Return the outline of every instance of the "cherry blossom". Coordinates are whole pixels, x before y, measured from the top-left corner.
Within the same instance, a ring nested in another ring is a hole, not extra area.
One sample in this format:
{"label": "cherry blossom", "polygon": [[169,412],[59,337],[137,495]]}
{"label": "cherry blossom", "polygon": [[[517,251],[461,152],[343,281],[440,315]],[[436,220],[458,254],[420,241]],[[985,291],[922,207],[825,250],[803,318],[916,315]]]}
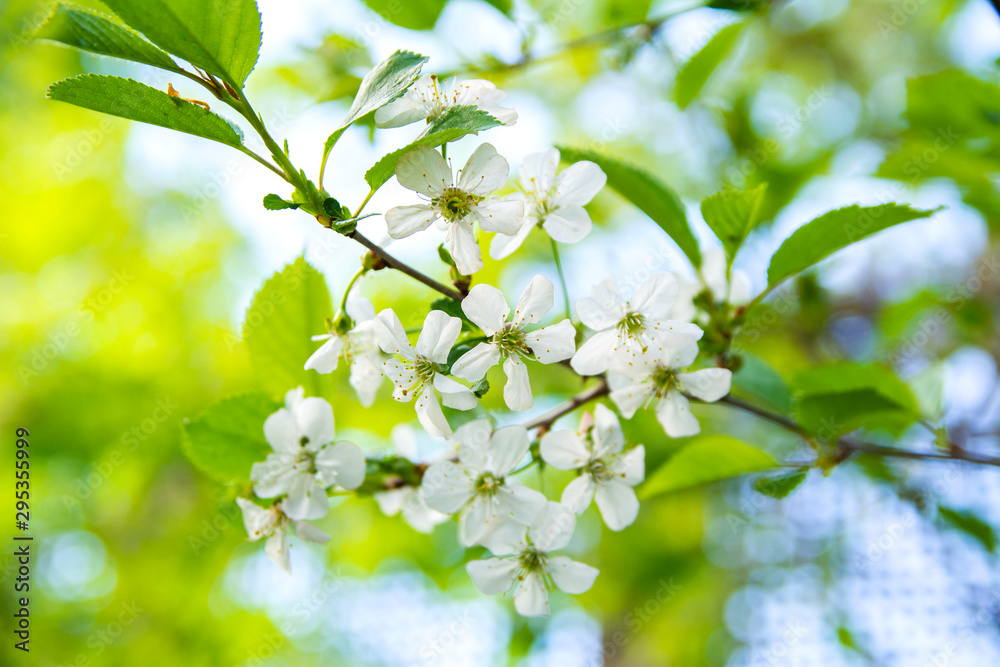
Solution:
{"label": "cherry blossom", "polygon": [[501,107],[497,103],[506,97],[506,93],[487,80],[472,79],[459,82],[456,77],[449,81],[441,79],[435,75],[429,75],[421,78],[400,98],[378,109],[375,114],[375,125],[380,128],[391,128],[403,126],[422,120],[433,121],[448,109],[458,106],[473,106],[490,114],[505,125],[515,125],[518,114],[512,109]]}
{"label": "cherry blossom", "polygon": [[328,334],[312,336],[313,341],[325,340],[324,344],[313,353],[305,363],[304,370],[315,370],[323,375],[336,370],[342,356],[350,365],[350,373],[349,382],[357,394],[360,402],[364,407],[370,407],[373,403],[378,389],[382,382],[381,366],[383,361],[376,340],[374,328],[375,309],[369,300],[363,297],[355,296],[347,300],[347,314],[353,324],[347,332],[341,333],[335,330],[336,322]]}
{"label": "cherry blossom", "polygon": [[251,542],[266,538],[264,550],[266,555],[275,563],[290,574],[291,570],[289,548],[289,526],[294,528],[296,535],[304,540],[320,544],[326,543],[331,537],[307,522],[291,520],[282,510],[280,501],[266,509],[245,498],[237,498],[236,503],[241,507],[244,524]]}
{"label": "cherry blossom", "polygon": [[[419,486],[405,485],[375,493],[374,497],[381,511],[389,517],[401,513],[405,521],[418,532],[430,533],[436,525],[448,519],[448,515],[433,509],[427,505]],[[393,428],[390,438],[398,454],[414,463],[432,463],[442,457],[435,457],[429,460],[420,456],[418,451],[417,436],[413,429],[407,424],[400,424]]]}

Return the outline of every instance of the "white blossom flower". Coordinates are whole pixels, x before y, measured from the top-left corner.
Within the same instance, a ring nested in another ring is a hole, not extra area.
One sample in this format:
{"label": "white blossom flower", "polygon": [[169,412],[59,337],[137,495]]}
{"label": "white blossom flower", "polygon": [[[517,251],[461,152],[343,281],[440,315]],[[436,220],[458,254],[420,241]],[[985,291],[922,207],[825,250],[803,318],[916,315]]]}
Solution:
{"label": "white blossom flower", "polygon": [[[396,488],[378,492],[373,495],[381,511],[389,517],[401,513],[405,521],[418,532],[430,533],[436,525],[448,519],[448,515],[428,507],[419,486],[404,485]],[[399,455],[414,463],[431,463],[441,456],[428,460],[419,456],[416,433],[408,424],[399,424],[393,428],[390,437]]]}
{"label": "white blossom flower", "polygon": [[541,438],[540,455],[552,467],[564,470],[578,470],[580,475],[566,487],[561,498],[562,504],[578,514],[583,512],[596,497],[596,503],[606,524],[611,530],[618,531],[633,523],[638,514],[639,504],[633,487],[644,480],[644,447],[640,445],[627,451],[623,451],[625,440],[619,421],[612,411],[601,403],[595,407],[592,428],[579,432],[566,430],[550,431]]}
{"label": "white blossom flower", "polygon": [[750,300],[750,282],[748,277],[744,272],[737,270],[728,271],[727,260],[724,250],[719,246],[702,252],[702,262],[700,270],[700,276],[704,284],[711,292],[715,300],[727,303],[731,305],[744,305]]}
{"label": "white blossom flower", "polygon": [[524,224],[515,236],[498,235],[493,238],[490,248],[490,256],[499,260],[508,256],[520,247],[533,228],[539,224],[553,240],[563,243],[575,243],[582,240],[591,231],[592,222],[584,207],[606,185],[607,177],[597,164],[589,161],[576,162],[557,174],[560,155],[557,149],[553,148],[544,152],[528,155],[523,161],[519,178],[526,202]]}
{"label": "white blossom flower", "polygon": [[550,552],[564,548],[569,542],[575,528],[575,516],[571,511],[557,503],[549,501],[541,509],[529,528],[510,526],[497,531],[488,540],[486,545],[495,555],[504,556],[468,562],[466,567],[475,586],[481,593],[493,595],[505,593],[516,585],[514,594],[515,608],[523,616],[549,615],[547,590],[550,583],[569,594],[582,594],[590,589],[599,573],[597,569],[562,556],[550,556]]}
{"label": "white blossom flower", "polygon": [[691,412],[687,394],[706,402],[714,402],[728,394],[731,388],[732,373],[728,369],[712,368],[683,372],[697,357],[697,345],[692,344],[668,355],[646,355],[630,369],[627,375],[609,375],[609,384],[612,390],[610,396],[626,419],[631,418],[639,407],[650,401],[656,401],[656,416],[669,437],[681,437],[694,435],[700,432],[700,424]]}
{"label": "white blossom flower", "polygon": [[512,109],[502,107],[495,103],[505,98],[507,93],[499,89],[490,81],[475,79],[458,82],[457,77],[449,81],[440,79],[435,75],[429,75],[421,78],[401,97],[378,109],[375,114],[375,125],[380,128],[392,128],[402,126],[425,119],[430,123],[447,110],[456,106],[474,106],[489,113],[505,125],[515,125],[518,114]]}
{"label": "white blossom flower", "polygon": [[326,342],[311,355],[304,365],[305,370],[315,370],[323,375],[337,370],[339,359],[343,356],[350,365],[350,375],[349,382],[357,394],[360,402],[365,407],[371,407],[383,376],[381,371],[382,359],[374,333],[374,308],[369,300],[363,297],[358,296],[349,298],[347,305],[347,314],[354,323],[353,327],[344,334],[332,330],[327,334],[312,336],[313,341],[325,340]]}
{"label": "white blossom flower", "polygon": [[442,402],[449,407],[460,410],[470,410],[476,406],[477,400],[471,390],[440,372],[461,330],[461,320],[434,309],[426,317],[415,348],[409,343],[405,331],[393,310],[387,309],[380,312],[375,318],[375,332],[379,345],[385,353],[398,355],[402,359],[390,358],[383,363],[383,372],[394,384],[393,396],[397,401],[408,402],[416,396],[415,410],[419,421],[431,435],[442,437],[451,435],[452,431],[442,411],[435,390],[440,393]]}
{"label": "white blossom flower", "polygon": [[474,152],[455,181],[450,166],[438,152],[423,145],[402,155],[396,165],[396,175],[400,184],[428,198],[429,203],[394,207],[384,215],[390,237],[397,239],[404,238],[425,229],[436,221],[440,228],[446,230],[446,245],[460,273],[469,275],[483,268],[481,253],[475,237],[473,222],[477,221],[483,231],[514,235],[521,227],[524,215],[524,202],[516,199],[501,199],[488,196],[507,183],[509,167],[507,161],[489,144],[482,144]]}
{"label": "white blossom flower", "polygon": [[584,297],[577,302],[577,312],[582,322],[596,333],[583,343],[571,360],[571,368],[583,375],[596,375],[611,369],[628,366],[650,350],[655,352],[666,348],[675,349],[699,340],[703,334],[702,329],[693,323],[666,319],[678,293],[678,282],[674,275],[666,272],[657,272],[638,285],[628,302],[621,295],[613,277],[594,286],[591,297]]}
{"label": "white blossom flower", "polygon": [[305,540],[320,544],[326,543],[330,538],[326,533],[303,521],[290,520],[282,510],[280,501],[266,509],[245,498],[237,498],[236,501],[241,509],[244,522],[250,541],[266,538],[264,551],[269,558],[287,572],[291,574],[288,527],[293,527],[298,537]]}
{"label": "white blossom flower", "polygon": [[521,295],[512,320],[507,322],[510,309],[501,291],[489,285],[481,284],[474,286],[461,304],[466,316],[483,330],[488,339],[460,357],[452,366],[452,374],[473,382],[482,379],[490,368],[503,361],[503,368],[508,380],[504,390],[506,405],[513,410],[523,411],[533,407],[533,399],[526,367],[522,359],[532,357],[544,364],[554,363],[570,358],[575,351],[575,329],[569,319],[530,332],[526,331],[526,326],[538,323],[553,306],[553,287],[550,281],[539,275],[532,280]]}
{"label": "white blossom flower", "polygon": [[545,502],[545,497],[538,491],[531,489],[508,477],[528,452],[530,440],[526,429],[520,426],[510,426],[494,431],[488,419],[480,419],[468,423],[456,430],[455,438],[459,445],[458,463],[448,460],[435,463],[428,467],[423,477],[421,489],[427,504],[432,508],[448,514],[459,513],[459,538],[464,545],[471,546],[480,542],[499,527],[511,521],[523,525],[529,525]]}
{"label": "white blossom flower", "polygon": [[365,471],[365,457],[357,445],[344,441],[332,444],[335,434],[332,406],[325,399],[314,397],[304,398],[303,388],[288,391],[285,398],[285,406],[267,418],[264,425],[265,438],[274,450],[264,462],[256,463],[251,468],[251,480],[255,483],[254,492],[258,497],[269,498],[286,495],[281,508],[290,519],[297,520],[320,518],[328,512],[328,504],[325,489],[335,484],[349,490],[357,488],[363,482]]}

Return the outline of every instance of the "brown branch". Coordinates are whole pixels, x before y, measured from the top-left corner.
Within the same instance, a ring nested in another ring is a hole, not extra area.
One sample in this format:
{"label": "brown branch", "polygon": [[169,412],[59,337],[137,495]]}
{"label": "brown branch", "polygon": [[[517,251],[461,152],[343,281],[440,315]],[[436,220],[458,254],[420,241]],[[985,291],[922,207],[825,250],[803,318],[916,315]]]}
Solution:
{"label": "brown branch", "polygon": [[608,394],[610,390],[605,380],[601,379],[598,384],[574,396],[563,404],[524,425],[525,429],[542,428],[548,429],[555,421],[579,407],[591,401]]}
{"label": "brown branch", "polygon": [[456,301],[462,301],[465,295],[458,291],[446,286],[399,260],[356,230],[345,236],[358,242],[380,258],[386,265],[403,273],[448,297]]}

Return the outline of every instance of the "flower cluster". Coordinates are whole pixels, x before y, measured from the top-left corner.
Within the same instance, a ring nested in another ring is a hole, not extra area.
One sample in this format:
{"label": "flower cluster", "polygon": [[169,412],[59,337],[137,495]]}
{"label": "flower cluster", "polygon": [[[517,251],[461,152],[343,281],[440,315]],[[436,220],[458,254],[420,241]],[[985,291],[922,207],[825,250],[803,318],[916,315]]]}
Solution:
{"label": "flower cluster", "polygon": [[[597,569],[554,553],[572,547],[576,518],[594,503],[608,529],[619,532],[636,522],[641,508],[635,489],[645,478],[645,446],[629,443],[619,418],[631,419],[641,407],[651,407],[668,437],[688,436],[701,430],[689,401],[715,402],[730,391],[731,371],[697,362],[707,320],[702,304],[727,306],[746,295],[740,276],[730,272],[725,257],[709,250],[695,283],[665,271],[648,276],[626,299],[613,276],[596,283],[572,311],[553,318],[555,286],[543,275],[533,276],[514,304],[496,285],[472,282],[472,275],[485,267],[476,230],[493,234],[489,255],[496,261],[512,255],[536,228],[544,231],[555,244],[581,241],[593,225],[585,208],[606,183],[600,167],[584,160],[559,171],[560,154],[554,148],[525,158],[517,185],[508,183],[509,164],[490,143],[479,145],[457,174],[441,152],[423,144],[400,155],[396,167],[397,181],[426,200],[389,209],[384,215],[390,237],[403,239],[437,224],[446,234],[442,259],[450,263],[456,303],[434,303],[418,325],[405,310],[377,309],[348,286],[341,308],[315,340],[324,342],[305,363],[305,369],[327,374],[338,370],[342,357],[349,366],[349,381],[363,407],[373,405],[384,376],[392,383],[394,400],[411,403],[426,437],[442,443],[440,456],[420,459],[410,436],[393,429],[394,456],[368,459],[350,442],[335,442],[333,410],[323,398],[305,397],[301,388],[288,392],[284,406],[264,422],[264,436],[274,451],[249,471],[256,498],[275,500],[268,508],[246,498],[238,499],[251,541],[266,538],[265,553],[288,571],[289,534],[320,544],[329,537],[307,522],[326,515],[330,490],[372,495],[385,515],[400,515],[415,529],[424,533],[453,518],[462,546],[489,552],[465,565],[474,586],[486,594],[512,593],[516,610],[523,615],[547,615],[549,590],[580,594],[595,584]],[[432,77],[420,80],[406,94],[376,111],[378,127],[398,127],[421,120],[432,123],[453,106],[474,106],[495,116],[503,125],[514,125],[516,113],[497,104],[505,94],[485,81],[444,82]],[[592,386],[587,398],[568,402],[568,408],[521,426],[487,415],[481,404],[495,366],[504,374],[503,403],[512,413],[530,410],[536,405],[528,370],[538,363],[566,366]],[[607,396],[582,416],[576,429],[554,429],[555,421],[588,400]],[[558,502],[534,488],[546,471],[563,481]]]}

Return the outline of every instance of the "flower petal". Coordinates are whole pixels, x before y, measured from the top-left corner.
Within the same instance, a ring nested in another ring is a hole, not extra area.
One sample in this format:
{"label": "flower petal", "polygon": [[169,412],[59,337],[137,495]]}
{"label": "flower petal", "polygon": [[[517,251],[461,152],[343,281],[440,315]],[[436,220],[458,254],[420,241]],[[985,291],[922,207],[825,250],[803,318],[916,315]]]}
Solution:
{"label": "flower petal", "polygon": [[470,157],[465,166],[461,171],[458,183],[458,188],[478,196],[487,196],[507,183],[509,171],[509,166],[505,158],[499,155],[494,147],[487,142],[479,146]]}
{"label": "flower petal", "polygon": [[545,151],[528,155],[523,160],[519,176],[522,187],[527,191],[536,193],[542,198],[546,197],[555,184],[556,174],[560,158],[560,152],[553,147]]}
{"label": "flower petal", "polygon": [[488,232],[495,232],[510,236],[517,234],[520,230],[524,221],[525,213],[525,205],[523,200],[516,196],[512,196],[501,199],[488,199],[473,207],[473,211],[477,217],[481,229]]}
{"label": "flower petal", "polygon": [[612,354],[617,345],[618,337],[616,330],[611,329],[599,331],[583,343],[571,358],[570,364],[572,369],[581,375],[598,375],[608,370],[612,360]]}
{"label": "flower petal", "polygon": [[611,472],[621,476],[622,481],[631,486],[635,486],[645,480],[645,451],[643,445],[639,445],[615,457],[607,463],[607,467]]}
{"label": "flower petal", "polygon": [[459,520],[459,541],[467,547],[482,543],[484,539],[507,521],[497,513],[495,497],[484,494],[477,494],[462,511]]}
{"label": "flower petal", "polygon": [[700,269],[700,273],[705,286],[712,292],[712,296],[717,300],[725,300],[728,292],[727,277],[727,262],[724,250],[720,247],[715,247],[702,251],[702,263]]}
{"label": "flower petal", "polygon": [[251,468],[250,477],[254,484],[254,493],[261,498],[270,498],[285,494],[290,490],[293,481],[298,472],[294,467],[294,455],[269,454],[263,462],[254,463]]}
{"label": "flower petal", "polygon": [[519,554],[528,548],[527,539],[527,528],[524,524],[512,521],[504,521],[491,532],[483,537],[482,544],[495,555]]}
{"label": "flower petal", "polygon": [[519,358],[511,356],[504,362],[503,368],[508,379],[504,389],[504,396],[506,404],[511,410],[522,411],[530,409],[533,405],[533,399],[526,366]]}
{"label": "flower petal", "polygon": [[448,515],[430,508],[416,489],[409,489],[410,493],[406,497],[402,509],[403,516],[406,522],[416,531],[427,534],[433,532],[433,527],[449,519]]}
{"label": "flower petal", "polygon": [[620,531],[635,521],[639,508],[639,503],[633,488],[624,481],[612,480],[597,486],[595,497],[596,503],[608,528],[613,531]]}
{"label": "flower petal", "polygon": [[384,214],[384,218],[389,236],[395,239],[402,239],[427,228],[440,217],[437,210],[425,204],[392,207]]}
{"label": "flower petal", "polygon": [[249,499],[240,497],[235,500],[241,509],[245,528],[250,541],[255,541],[271,533],[277,524],[280,517],[279,513],[273,506],[265,509],[254,503]]}
{"label": "flower petal", "polygon": [[597,569],[585,564],[574,561],[566,557],[551,557],[549,561],[547,571],[558,588],[569,594],[581,594],[591,589],[599,573]]}
{"label": "flower petal", "polygon": [[593,500],[597,485],[592,475],[588,474],[582,474],[568,484],[565,488],[561,497],[561,503],[571,511],[577,514],[584,512],[589,506]]}
{"label": "flower petal", "polygon": [[379,128],[394,128],[404,126],[426,118],[428,114],[428,110],[423,104],[407,95],[391,102],[375,111],[375,125]]}
{"label": "flower petal", "polygon": [[296,534],[300,539],[319,544],[323,544],[329,541],[331,537],[323,531],[308,523],[303,521],[293,521]]}
{"label": "flower petal", "polygon": [[355,291],[347,300],[346,309],[347,314],[355,321],[355,326],[371,320],[375,317],[374,307],[371,301],[367,298],[360,295]]}
{"label": "flower petal", "polygon": [[398,401],[405,402],[412,400],[414,394],[413,390],[415,386],[419,386],[419,379],[412,365],[393,358],[385,360],[382,365],[382,371],[384,375],[390,379],[394,386],[393,393],[393,398]]}
{"label": "flower petal", "polygon": [[542,576],[537,572],[532,572],[525,576],[515,592],[515,608],[519,614],[526,617],[537,616],[549,616],[549,610],[547,594]]}
{"label": "flower petal", "polygon": [[466,564],[466,568],[476,588],[483,594],[492,595],[502,594],[510,590],[516,580],[517,560],[512,558],[490,558],[490,559],[471,561]]}
{"label": "flower petal", "polygon": [[330,336],[328,340],[309,357],[304,366],[304,370],[315,370],[319,373],[324,374],[330,373],[337,369],[340,357],[344,349],[344,338],[341,336]]}
{"label": "flower petal", "polygon": [[484,470],[492,473],[497,476],[504,476],[513,471],[528,452],[530,445],[530,439],[524,426],[512,425],[494,431],[491,438],[488,451],[489,457],[487,464]]}
{"label": "flower petal", "polygon": [[564,548],[569,542],[575,529],[576,521],[576,516],[570,509],[557,502],[548,501],[538,512],[528,531],[528,535],[534,545],[542,551],[554,551]]}
{"label": "flower petal", "polygon": [[459,447],[458,451],[459,459],[464,466],[478,474],[487,470],[490,454],[492,434],[492,425],[489,419],[482,418],[470,421],[464,424],[456,430],[454,438]]}
{"label": "flower petal", "polygon": [[615,403],[622,415],[626,419],[631,419],[635,413],[643,404],[652,392],[654,388],[652,382],[648,380],[637,382],[626,381],[626,383],[610,392],[611,399]]}
{"label": "flower petal", "polygon": [[452,431],[442,411],[432,383],[427,383],[417,400],[415,406],[415,410],[419,421],[426,431],[433,436],[440,437],[448,437],[452,435]]}
{"label": "flower petal", "polygon": [[452,514],[462,508],[475,494],[474,481],[463,467],[451,461],[441,461],[432,464],[428,467],[421,481],[420,492],[429,507],[444,513]]}
{"label": "flower petal", "polygon": [[315,458],[316,468],[322,482],[327,486],[336,484],[346,489],[351,490],[358,488],[364,482],[366,463],[364,455],[358,446],[346,441],[340,441],[331,446],[326,446],[319,451]]}
{"label": "flower petal", "polygon": [[290,519],[297,520],[315,519],[323,517],[327,514],[329,507],[326,493],[311,473],[302,472],[295,475],[290,486],[287,497],[282,503],[282,508],[284,512]]}
{"label": "flower petal", "polygon": [[590,232],[593,226],[590,216],[583,207],[574,205],[562,205],[544,217],[543,227],[552,239],[561,243],[576,243],[584,239]]}
{"label": "flower petal", "polygon": [[525,335],[525,342],[539,362],[546,364],[555,363],[571,358],[576,351],[575,339],[576,335],[576,330],[569,319],[565,319],[560,322],[534,331]]}
{"label": "flower petal", "polygon": [[287,532],[283,529],[278,529],[265,543],[264,551],[268,558],[288,573],[291,574],[290,558]]}
{"label": "flower petal", "polygon": [[415,353],[397,316],[391,308],[379,312],[374,321],[374,329],[378,345],[385,352],[389,354],[398,354],[408,361],[414,361]]}
{"label": "flower petal", "polygon": [[476,347],[462,355],[452,366],[451,370],[452,374],[472,382],[477,382],[485,376],[488,370],[499,363],[501,354],[497,346],[491,343],[479,343]]}
{"label": "flower petal", "polygon": [[266,440],[276,452],[293,453],[299,451],[301,435],[297,421],[291,411],[286,408],[281,408],[266,419],[264,425],[264,434]]}
{"label": "flower petal", "polygon": [[597,404],[594,409],[594,427],[593,431],[594,451],[595,458],[620,452],[625,442],[625,437],[617,417],[612,410],[603,404]]}
{"label": "flower petal", "polygon": [[495,287],[485,284],[476,284],[461,303],[462,310],[470,320],[482,329],[486,336],[492,336],[503,328],[509,314],[510,309],[502,292]]}
{"label": "flower petal", "polygon": [[540,454],[545,462],[555,468],[562,470],[570,470],[580,468],[590,460],[591,454],[587,446],[586,439],[575,431],[564,430],[550,431],[542,436],[540,444]]}
{"label": "flower petal", "polygon": [[691,412],[688,399],[676,391],[670,391],[661,398],[656,409],[656,416],[669,437],[683,437],[699,434],[701,425]]}
{"label": "flower petal", "polygon": [[440,310],[431,310],[426,317],[415,348],[417,354],[436,363],[446,363],[451,349],[455,343],[461,331],[462,322],[459,318],[451,316]]}
{"label": "flower petal", "polygon": [[509,256],[521,246],[539,220],[534,215],[525,215],[522,223],[516,234],[512,236],[498,233],[492,238],[489,253],[491,257],[496,260],[500,260]]}
{"label": "flower petal", "polygon": [[434,375],[433,385],[441,395],[441,401],[448,407],[460,410],[470,410],[475,408],[477,404],[476,397],[469,388],[439,373]]}
{"label": "flower petal", "polygon": [[309,397],[300,402],[295,408],[294,413],[302,436],[308,439],[308,443],[304,443],[305,448],[314,452],[334,439],[335,433],[334,418],[332,406],[324,399],[317,397]]}
{"label": "flower petal", "polygon": [[581,161],[571,165],[561,172],[556,179],[555,200],[560,205],[573,204],[582,206],[590,202],[605,185],[607,181],[607,177],[598,165],[589,161]]}
{"label": "flower petal", "polygon": [[383,376],[381,368],[381,360],[378,356],[371,354],[361,354],[353,357],[350,369],[349,383],[355,391],[362,406],[367,408],[373,404]]}
{"label": "flower petal", "polygon": [[514,312],[513,324],[517,327],[521,327],[526,324],[540,322],[553,305],[553,297],[554,289],[552,283],[542,275],[536,275],[522,293]]}
{"label": "flower petal", "polygon": [[446,161],[438,152],[427,146],[420,146],[403,154],[398,160],[395,171],[398,181],[402,186],[431,198],[441,195],[447,187],[451,187],[453,182],[451,170]]}
{"label": "flower petal", "polygon": [[695,397],[707,402],[715,402],[729,393],[731,389],[732,373],[729,369],[717,368],[709,368],[686,373],[680,373],[677,377],[685,391]]}
{"label": "flower petal", "polygon": [[466,217],[449,224],[446,233],[446,241],[448,249],[456,263],[458,271],[464,275],[470,275],[482,269],[483,263],[479,247],[476,241],[473,227],[470,218]]}
{"label": "flower petal", "polygon": [[641,313],[645,318],[655,320],[666,319],[670,309],[676,300],[679,290],[679,284],[676,277],[672,273],[666,272],[657,272],[645,279],[636,289],[629,300],[630,309],[634,312]]}

